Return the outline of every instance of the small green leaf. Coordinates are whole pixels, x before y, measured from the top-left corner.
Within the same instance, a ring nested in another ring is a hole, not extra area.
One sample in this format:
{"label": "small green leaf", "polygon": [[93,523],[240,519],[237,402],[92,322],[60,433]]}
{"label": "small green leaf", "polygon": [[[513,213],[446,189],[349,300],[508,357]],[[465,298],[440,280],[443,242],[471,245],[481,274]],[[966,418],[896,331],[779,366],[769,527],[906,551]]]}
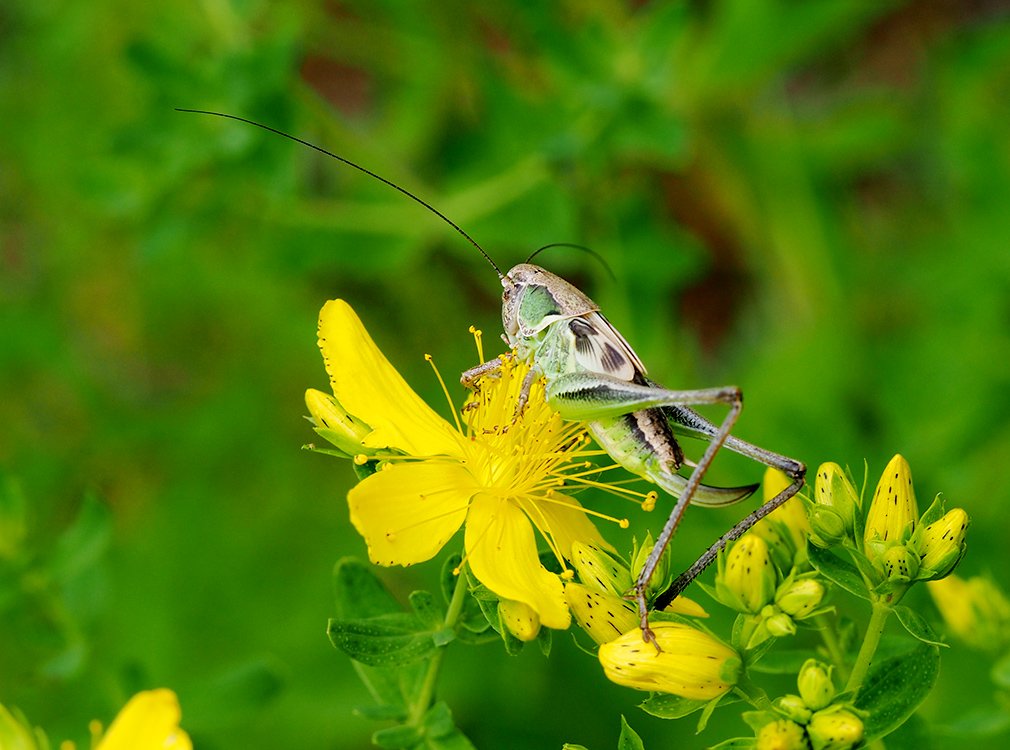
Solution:
{"label": "small green leaf", "polygon": [[704,708],[709,701],[693,700],[665,693],[654,693],[638,706],[644,711],[659,718],[670,719],[681,718]]}
{"label": "small green leaf", "polygon": [[766,654],[758,661],[748,661],[747,667],[749,671],[771,674],[797,674],[805,661],[810,658],[812,652],[808,649],[775,649]]}
{"label": "small green leaf", "polygon": [[401,706],[397,706],[386,704],[378,704],[380,705],[357,706],[353,709],[353,713],[361,717],[377,721],[402,721],[406,719],[406,713]]}
{"label": "small green leaf", "polygon": [[352,466],[356,476],[359,481],[363,480],[375,473],[377,471],[378,461],[372,460],[360,465],[352,461]]}
{"label": "small green leaf", "polygon": [[425,730],[423,747],[427,750],[476,750],[472,744],[455,725],[451,712],[447,704],[443,702],[438,702],[425,714],[423,725]]}
{"label": "small green leaf", "polygon": [[443,626],[445,615],[444,611],[436,604],[434,596],[429,591],[414,591],[409,596],[409,602],[414,613],[424,626],[432,630],[438,630]]}
{"label": "small green leaf", "polygon": [[618,750],[644,750],[644,745],[640,737],[630,726],[627,722],[625,717],[621,715],[621,731],[618,742]]}
{"label": "small green leaf", "polygon": [[855,566],[850,563],[844,561],[829,551],[813,545],[809,545],[808,553],[811,564],[826,578],[847,591],[858,597],[869,600],[869,595],[863,580]]}
{"label": "small green leaf", "polygon": [[869,713],[865,723],[867,744],[892,732],[912,715],[929,693],[935,683],[939,670],[939,651],[937,647],[920,642],[917,647],[907,652],[877,661],[872,666],[856,698],[856,707]]}
{"label": "small green leaf", "polygon": [[937,494],[930,506],[922,515],[916,525],[917,528],[923,528],[939,520],[944,516],[944,504],[942,494]]}
{"label": "small green leaf", "polygon": [[708,750],[752,750],[756,745],[756,740],[752,737],[742,737],[740,738],[733,738],[712,746]]}
{"label": "small green leaf", "polygon": [[937,646],[948,646],[940,638],[925,619],[918,612],[904,605],[897,605],[892,608],[899,621],[912,636],[925,643]]}
{"label": "small green leaf", "polygon": [[553,630],[543,627],[542,626],[537,636],[537,642],[543,655],[547,658],[549,656],[552,648]]}
{"label": "small green leaf", "polygon": [[337,619],[345,620],[365,618],[400,612],[402,608],[374,573],[372,567],[354,558],[347,557],[338,561],[334,568],[333,579]]}
{"label": "small green leaf", "polygon": [[373,666],[386,666],[410,664],[430,654],[435,648],[430,631],[424,629],[415,616],[405,613],[395,613],[358,620],[329,620],[327,632],[332,644],[355,660]]}
{"label": "small green leaf", "polygon": [[759,711],[748,711],[741,714],[741,718],[756,732],[766,725],[783,717],[778,712],[767,710]]}
{"label": "small green leaf", "polygon": [[562,750],[589,750],[583,745],[570,743],[566,743],[562,746]]}
{"label": "small green leaf", "polygon": [[400,725],[379,730],[372,735],[372,743],[383,750],[401,750],[414,747],[422,740],[421,730],[417,727],[406,725]]}

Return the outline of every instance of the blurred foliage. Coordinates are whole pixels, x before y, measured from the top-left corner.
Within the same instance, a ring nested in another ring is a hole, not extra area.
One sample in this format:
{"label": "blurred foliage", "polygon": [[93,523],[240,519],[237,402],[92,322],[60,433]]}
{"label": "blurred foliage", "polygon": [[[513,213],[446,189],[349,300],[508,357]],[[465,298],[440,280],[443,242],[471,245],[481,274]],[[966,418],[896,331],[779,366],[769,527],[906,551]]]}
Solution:
{"label": "blurred foliage", "polygon": [[[736,382],[748,396],[740,435],[813,464],[829,459],[878,472],[886,456],[903,452],[923,486],[943,489],[975,519],[965,570],[1005,572],[1009,493],[1001,472],[1010,450],[1010,98],[1010,17],[1004,3],[729,0],[689,2],[414,3],[395,0],[272,4],[258,0],[13,2],[0,6],[0,464],[21,513],[0,550],[0,702],[18,706],[55,739],[84,739],[89,718],[109,720],[134,690],[161,684],[176,689],[197,747],[367,747],[370,725],[350,712],[358,693],[351,666],[325,639],[333,562],[364,547],[348,525],[343,495],[352,480],[298,447],[312,435],[301,418],[303,388],[326,385],[313,330],[323,300],[347,297],[414,386],[440,404],[422,353],[432,352],[444,373],[473,364],[468,324],[497,332],[498,282],[477,253],[444,224],[401,195],[308,149],[245,125],[171,111],[196,106],[254,118],[346,155],[433,202],[508,267],[549,241],[583,242],[606,256],[616,282],[586,255],[559,248],[537,259],[587,290],[637,349],[657,380],[682,388]],[[672,744],[674,727],[639,715],[630,692],[606,683],[593,661],[559,638],[549,662],[530,652],[514,659],[489,647],[472,662],[453,662],[443,698],[478,747],[613,746],[623,711],[646,742]],[[949,721],[973,703],[985,662],[946,659],[944,681],[924,710],[927,721]],[[685,565],[740,511],[693,512],[673,553]],[[758,468],[729,458],[716,467],[722,479],[754,481]],[[402,594],[434,570],[389,571],[388,584]],[[89,559],[67,560],[66,544],[85,542]]]}

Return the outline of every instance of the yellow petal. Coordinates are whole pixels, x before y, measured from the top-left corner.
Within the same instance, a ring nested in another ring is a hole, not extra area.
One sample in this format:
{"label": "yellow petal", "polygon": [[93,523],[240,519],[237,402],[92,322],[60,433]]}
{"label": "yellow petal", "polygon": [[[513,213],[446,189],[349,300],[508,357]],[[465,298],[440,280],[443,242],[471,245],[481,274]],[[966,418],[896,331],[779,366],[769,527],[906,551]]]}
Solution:
{"label": "yellow petal", "polygon": [[562,583],[557,575],[549,572],[540,564],[533,529],[527,517],[518,507],[506,500],[481,494],[473,499],[466,519],[465,547],[468,562],[474,575],[486,586],[501,598],[522,602],[538,613],[542,625],[555,629],[566,629],[570,623],[570,615],[565,601]]}
{"label": "yellow petal", "polygon": [[549,501],[539,499],[533,503],[527,501],[522,503],[523,510],[527,510],[529,518],[544,535],[552,538],[555,546],[565,557],[570,559],[573,542],[588,544],[607,550],[613,550],[612,546],[603,539],[595,525],[590,521],[579,502],[573,498],[559,494],[553,494]]}
{"label": "yellow petal", "polygon": [[119,713],[98,745],[96,750],[192,750],[192,745],[189,737],[179,726],[181,711],[176,695],[169,689],[159,689],[137,693]]}
{"label": "yellow petal", "polygon": [[372,428],[372,432],[364,440],[365,445],[375,448],[395,448],[417,456],[461,454],[460,435],[410,388],[377,347],[350,306],[344,300],[332,300],[323,305],[319,319],[319,344],[336,399],[345,410]]}
{"label": "yellow petal", "polygon": [[396,463],[380,470],[357,484],[348,494],[351,521],[366,541],[371,562],[382,565],[409,565],[427,560],[434,556],[457,531],[465,518],[469,498],[475,491],[472,477],[463,467],[450,461]]}

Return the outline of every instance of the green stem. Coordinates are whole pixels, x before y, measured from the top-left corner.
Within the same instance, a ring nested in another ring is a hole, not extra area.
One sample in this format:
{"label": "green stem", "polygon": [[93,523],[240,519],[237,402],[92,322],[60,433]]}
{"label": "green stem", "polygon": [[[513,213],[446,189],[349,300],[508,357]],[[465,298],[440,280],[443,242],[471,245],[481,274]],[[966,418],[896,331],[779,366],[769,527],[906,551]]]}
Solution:
{"label": "green stem", "polygon": [[880,641],[886,622],[891,610],[888,606],[878,601],[873,601],[871,616],[863,642],[845,689],[857,693],[861,687]]}
{"label": "green stem", "polygon": [[[448,644],[444,644],[436,649],[430,660],[419,691],[410,709],[407,723],[412,726],[418,726],[424,714],[432,703],[438,673]],[[462,611],[467,587],[464,574],[461,572],[457,577],[452,597],[449,604],[443,624],[444,629],[454,628]]]}
{"label": "green stem", "polygon": [[849,673],[841,647],[834,626],[834,622],[826,615],[817,615],[815,619],[823,641],[830,657],[837,671],[839,677],[842,681],[846,680]]}

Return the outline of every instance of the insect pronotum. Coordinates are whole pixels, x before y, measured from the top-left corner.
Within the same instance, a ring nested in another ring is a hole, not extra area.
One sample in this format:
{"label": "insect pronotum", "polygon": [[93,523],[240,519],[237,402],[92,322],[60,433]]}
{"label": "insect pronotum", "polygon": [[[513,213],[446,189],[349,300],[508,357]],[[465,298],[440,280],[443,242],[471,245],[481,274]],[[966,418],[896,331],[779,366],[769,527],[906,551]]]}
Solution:
{"label": "insect pronotum", "polygon": [[[736,386],[691,390],[668,390],[648,378],[644,365],[627,342],[586,295],[566,281],[536,265],[524,262],[503,273],[485,250],[457,224],[421,198],[356,163],[283,131],[234,115],[195,109],[181,109],[177,111],[212,115],[250,124],[314,149],[390,186],[435,214],[472,244],[497,273],[503,288],[503,339],[532,368],[524,383],[515,412],[521,413],[535,378],[543,378],[547,401],[563,418],[585,422],[592,435],[617,463],[656,484],[677,500],[629,594],[637,604],[644,639],[656,645],[648,623],[647,587],[689,504],[719,506],[734,503],[750,495],[758,485],[733,488],[711,487],[700,483],[721,446],[784,472],[791,480],[789,485],[722,535],[652,603],[655,609],[665,609],[716,557],[722,549],[799,491],[805,480],[804,464],[734,437],[731,432],[742,408],[742,394]],[[677,472],[686,462],[671,426],[709,441],[705,451],[687,479]],[[718,426],[692,409],[693,405],[726,403],[730,410]],[[462,373],[461,382],[470,388],[501,365],[496,359]]]}

